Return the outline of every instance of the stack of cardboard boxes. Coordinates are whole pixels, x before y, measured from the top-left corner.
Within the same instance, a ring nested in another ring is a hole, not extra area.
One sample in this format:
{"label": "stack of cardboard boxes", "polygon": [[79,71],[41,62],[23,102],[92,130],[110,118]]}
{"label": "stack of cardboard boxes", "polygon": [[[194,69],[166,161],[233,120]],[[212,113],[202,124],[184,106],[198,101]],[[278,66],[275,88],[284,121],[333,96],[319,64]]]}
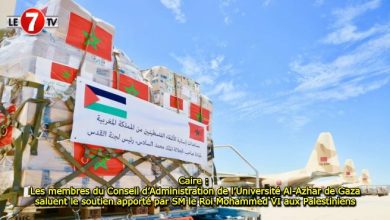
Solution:
{"label": "stack of cardboard boxes", "polygon": [[[212,104],[210,100],[201,94],[199,84],[193,80],[173,72],[165,67],[157,66],[141,72],[128,57],[121,50],[113,50],[113,43],[115,28],[106,22],[93,17],[90,13],[71,0],[52,0],[41,10],[49,16],[58,16],[60,23],[59,28],[48,29],[36,36],[27,36],[21,33],[2,42],[0,49],[0,76],[28,80],[43,84],[45,92],[44,97],[50,100],[50,104],[44,109],[42,124],[42,131],[38,140],[37,154],[30,154],[30,145],[24,150],[22,165],[22,186],[47,186],[54,183],[75,171],[74,167],[67,162],[54,146],[57,140],[46,126],[55,122],[71,121],[74,116],[66,101],[75,94],[70,88],[77,76],[82,77],[138,97],[144,100],[179,113],[206,125],[208,132],[208,141],[212,152],[211,126]],[[105,148],[96,146],[73,143],[68,140],[62,140],[60,144],[81,164],[85,164],[95,157],[91,150],[105,152]],[[116,158],[103,158],[104,162],[89,168],[92,173],[108,181],[125,169],[125,165]],[[13,87],[6,85],[1,99],[5,107],[17,106],[25,100],[36,96],[37,90],[32,88],[22,87],[17,99],[12,99]],[[0,193],[11,186],[13,181],[13,155],[8,155],[1,161],[0,174]],[[161,170],[156,169],[156,164],[150,160],[146,160],[135,167],[151,182],[161,174]],[[194,175],[205,170],[211,173],[212,157],[209,166],[200,168],[193,164],[184,163],[187,173],[181,167],[173,171],[175,177],[189,174]],[[101,185],[87,176],[80,175],[64,185],[64,187],[92,187]],[[117,187],[143,186],[142,181],[130,171],[113,185]],[[37,109],[35,103],[28,103],[23,109],[18,119],[23,123],[27,123],[33,120]],[[130,163],[141,157],[126,151],[123,156]],[[71,122],[58,127],[59,130],[67,132],[71,130]],[[166,178],[156,183],[159,185],[172,186],[172,182]],[[16,128],[12,128],[12,135],[15,140],[20,134]],[[164,160],[164,165],[169,166],[171,162]],[[0,148],[11,143],[4,143]]]}

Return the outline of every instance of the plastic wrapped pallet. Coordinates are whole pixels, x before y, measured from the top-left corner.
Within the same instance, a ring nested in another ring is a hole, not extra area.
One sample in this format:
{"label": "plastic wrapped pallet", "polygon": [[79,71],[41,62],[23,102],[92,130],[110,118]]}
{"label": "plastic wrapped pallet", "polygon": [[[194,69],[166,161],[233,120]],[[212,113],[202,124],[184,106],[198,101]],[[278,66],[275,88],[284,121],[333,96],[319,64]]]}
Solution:
{"label": "plastic wrapped pallet", "polygon": [[80,69],[80,76],[108,86],[112,85],[112,76],[113,62],[98,57],[87,53],[83,60],[84,52],[67,44],[62,40],[53,36],[49,33],[42,33],[41,35],[32,37],[31,36],[21,35],[9,40],[5,47],[0,48],[0,75],[19,78],[23,77],[25,73],[29,72],[34,73],[42,80],[48,81],[49,78],[69,84],[76,77],[78,69]]}
{"label": "plastic wrapped pallet", "polygon": [[[49,130],[43,129],[37,147],[38,151],[36,155],[32,155],[27,153],[23,154],[22,161],[22,171],[41,171],[66,173],[73,172],[77,170],[72,164],[67,161],[55,146],[54,140],[55,134]],[[57,102],[53,102],[45,108],[42,121],[43,125],[47,125],[72,119],[73,113],[67,108],[62,100],[58,100]],[[124,164],[116,159],[104,157],[99,160],[100,165],[89,168],[89,171],[94,175],[105,178],[115,176],[124,170]],[[86,155],[86,151],[84,147],[79,144],[75,144],[66,140],[61,142],[61,144],[67,152],[69,152],[80,165],[84,165],[97,155],[92,154]],[[156,173],[153,169],[153,164],[151,160],[145,160],[137,165],[136,168],[146,179],[151,182],[156,178]],[[122,180],[130,177],[137,178],[140,183],[141,179],[131,172],[127,172],[127,174],[123,176],[113,183],[115,185],[127,183]],[[142,155],[138,156],[129,152],[127,152],[122,156],[130,163],[140,159]],[[35,116],[34,109],[26,105],[25,111],[22,111],[21,116],[26,118],[28,115]],[[31,97],[33,93],[29,92],[29,88],[24,88],[25,92],[20,93],[25,95],[19,97],[19,99],[27,99]],[[68,125],[57,128],[65,132],[69,132],[71,128],[71,124]],[[95,146],[87,145],[88,148],[105,151],[105,148]],[[12,166],[3,166],[3,171],[9,171],[13,169],[12,163],[8,163]],[[10,91],[3,93],[3,97],[10,96]],[[13,156],[7,156],[7,161],[13,161]],[[30,152],[29,144],[25,150],[27,152]],[[42,126],[42,128],[46,128],[48,126]]]}
{"label": "plastic wrapped pallet", "polygon": [[94,17],[89,12],[73,1],[65,0],[51,0],[44,8],[47,16],[58,16],[59,20],[61,23],[58,28],[48,30],[56,36],[64,40],[68,44],[109,61],[112,61],[111,53],[112,55],[113,41],[115,30],[114,26],[104,21]]}
{"label": "plastic wrapped pallet", "polygon": [[[71,172],[77,170],[69,162],[65,160],[58,150],[54,146],[53,134],[43,129],[37,147],[38,151],[36,155],[34,155],[27,153],[23,154],[22,161],[22,170],[46,170],[62,172]],[[65,104],[62,102],[57,102],[52,106],[45,108],[42,124],[49,124],[64,121],[72,119],[73,113],[68,110],[60,109],[66,107],[60,107],[59,104]],[[124,169],[124,165],[116,159],[104,158],[102,160],[101,166],[91,168],[91,172],[99,176],[114,176]],[[62,141],[61,143],[65,150],[71,154],[82,165],[97,156],[92,153],[89,156],[85,157],[85,148],[79,144],[75,144],[68,141]],[[18,120],[20,124],[32,123],[36,109],[33,105],[29,103],[23,106],[23,110],[19,112]],[[22,103],[19,99],[26,100],[33,97],[34,92],[29,91],[32,89],[25,87],[18,93],[17,100],[14,100],[15,103]],[[8,133],[13,136],[11,138],[5,137],[1,137],[0,141],[3,145],[12,144],[10,143],[5,143],[12,141],[12,138],[15,139],[20,135],[20,130],[12,128],[12,130]],[[152,176],[151,165],[146,162],[138,167],[142,173]],[[12,163],[5,163],[5,161],[0,169],[3,171],[14,169]],[[134,161],[140,157],[138,157],[129,153],[124,155],[127,161]],[[11,95],[12,88],[3,92],[3,102],[7,99],[6,97]],[[62,126],[63,131],[68,131],[72,128],[69,126]],[[95,146],[87,146],[91,148],[104,151],[104,148],[100,148]],[[6,156],[7,161],[13,161],[14,156]],[[25,152],[30,152],[30,145],[26,145]],[[15,110],[9,110],[12,114]],[[8,106],[13,107],[13,105]]]}
{"label": "plastic wrapped pallet", "polygon": [[[48,16],[57,16],[62,23],[58,29],[48,29],[37,36],[26,36],[22,34],[2,42],[0,50],[0,76],[23,79],[42,84],[39,91],[35,88],[29,88],[25,82],[19,81],[13,85],[2,86],[2,105],[6,108],[7,114],[0,114],[0,119],[7,117],[22,106],[23,102],[41,93],[40,101],[44,101],[45,107],[38,103],[29,103],[25,104],[17,119],[20,125],[34,125],[23,132],[27,135],[22,144],[24,151],[16,153],[13,141],[22,134],[19,128],[6,127],[11,130],[12,135],[0,138],[0,153],[4,156],[0,163],[0,194],[8,187],[19,189],[12,180],[20,179],[20,186],[34,186],[39,187],[51,185],[75,172],[74,178],[64,181],[57,187],[86,187],[90,188],[104,184],[110,184],[116,187],[126,187],[151,185],[176,186],[177,177],[190,175],[204,177],[212,173],[212,160],[206,167],[167,158],[162,158],[114,149],[90,145],[83,145],[68,141],[73,119],[73,102],[68,89],[77,74],[84,78],[109,86],[172,110],[180,112],[191,118],[191,103],[201,106],[201,117],[207,124],[209,131],[212,110],[211,103],[201,96],[199,86],[195,81],[176,74],[164,67],[155,67],[142,73],[122,51],[115,51],[112,55],[112,43],[115,29],[105,22],[92,17],[91,14],[72,1],[66,0],[52,0],[43,9]],[[203,116],[204,108],[209,112],[208,116]],[[11,151],[2,151],[5,147],[11,147]],[[88,168],[81,168],[87,164],[92,165]],[[38,113],[43,116],[35,120]],[[14,164],[20,163],[16,169]]]}
{"label": "plastic wrapped pallet", "polygon": [[180,113],[188,116],[189,104],[192,100],[197,100],[200,93],[199,84],[193,80],[180,75],[176,74],[167,68],[162,66],[156,66],[142,72],[144,78],[150,82],[152,89],[151,93],[152,95],[152,101],[153,103],[163,107]]}
{"label": "plastic wrapped pallet", "polygon": [[113,82],[112,87],[117,89],[121,91],[135,96],[146,101],[150,101],[150,86],[148,82],[143,78],[141,72],[135,65],[127,56],[124,52],[117,49],[114,52],[114,61]]}
{"label": "plastic wrapped pallet", "polygon": [[[39,84],[32,81],[27,82],[19,80],[0,77],[0,88],[2,89],[1,94],[1,104],[4,109],[0,114],[0,118],[2,118],[2,126],[5,126],[6,132],[0,136],[0,153],[3,153],[3,149],[8,149],[13,141],[20,137],[22,132],[18,127],[23,127],[28,124],[36,126],[40,126],[40,122],[35,123],[35,119],[41,116],[37,112],[38,98],[44,98],[36,96],[44,91],[38,91]],[[25,74],[25,80],[34,79],[32,74]],[[40,101],[45,101],[41,99]]]}
{"label": "plastic wrapped pallet", "polygon": [[[12,153],[4,158],[3,163],[0,169],[1,171],[0,191],[4,192],[4,190],[10,187],[14,187],[14,181],[15,173],[20,173],[18,185],[19,183],[21,187],[30,186],[40,187],[60,183],[57,187],[86,187],[91,188],[105,184],[110,180],[110,185],[117,187],[126,187],[152,185],[159,186],[172,187],[176,186],[177,178],[184,175],[193,175],[203,178],[207,176],[204,172],[212,173],[208,167],[201,167],[197,165],[184,163],[177,161],[181,166],[174,169],[170,170],[170,165],[174,164],[173,160],[166,158],[157,158],[135,153],[111,149],[118,154],[125,153],[119,159],[114,156],[109,156],[106,152],[111,150],[101,147],[88,145],[86,148],[78,144],[73,143],[68,140],[63,138],[59,141],[58,133],[42,125],[42,134],[38,140],[36,153],[30,153],[32,149],[32,143],[28,142],[22,155],[19,154],[19,160],[15,159],[17,155]],[[63,100],[50,105],[44,112],[42,124],[52,125],[65,120],[71,119],[72,112],[65,109]],[[29,115],[35,116],[36,108],[28,108],[20,114],[23,118]],[[21,162],[21,172],[15,171],[14,165],[15,161]],[[26,98],[32,95],[28,90],[25,95],[21,90],[19,97]],[[96,162],[88,168],[82,169],[79,168],[92,161]],[[60,127],[64,132],[69,131],[70,128],[68,124],[65,128]],[[20,197],[16,197],[22,201],[13,205],[22,205],[24,200]],[[75,172],[80,172],[72,178],[68,177]],[[132,169],[128,164],[135,164]],[[64,177],[68,181],[61,181]],[[63,152],[69,152],[68,156]],[[127,172],[122,172],[127,168]],[[7,91],[5,96],[9,95]]]}
{"label": "plastic wrapped pallet", "polygon": [[[37,181],[31,185],[38,186],[46,186],[54,183],[58,180],[78,170],[71,165],[57,149],[55,149],[53,142],[46,140],[40,140],[39,142],[37,155],[24,154],[22,161],[22,168],[24,175],[28,175],[34,172],[41,172],[39,176],[41,181]],[[108,181],[115,176],[122,172],[125,167],[117,158],[101,158],[97,164],[88,169],[91,173]],[[85,149],[81,144],[77,144],[67,141],[62,141],[61,144],[67,152],[71,153],[74,159],[82,165],[84,165],[96,156],[93,152],[86,153]],[[137,176],[130,172],[129,172],[117,181],[115,181],[114,186],[128,187],[137,186],[136,183],[140,186],[141,181]],[[137,166],[137,169],[151,181],[154,179],[154,175],[150,161],[145,161]],[[7,156],[2,162],[0,169],[1,173],[5,173],[13,171],[13,156]],[[70,186],[74,183],[73,187],[82,187],[81,183],[84,183],[91,178],[81,173],[77,178],[66,185]],[[127,161],[132,162],[140,158],[130,153],[125,153],[123,156]],[[85,187],[93,187],[101,185],[92,180],[93,185],[88,185]],[[105,149],[95,146],[87,145],[89,149]],[[130,179],[134,180],[131,182],[125,182]],[[29,182],[24,182],[28,187]],[[45,178],[45,173],[49,177]]]}
{"label": "plastic wrapped pallet", "polygon": [[[8,39],[6,45],[0,49],[0,64],[6,66],[4,65],[13,66],[11,65],[18,62],[18,61],[27,59],[30,60],[34,57],[40,57],[45,58],[51,60],[55,62],[62,63],[70,66],[79,67],[80,65],[81,58],[83,54],[81,50],[77,49],[66,44],[63,40],[54,37],[49,33],[43,31],[40,35],[36,36],[30,36],[22,34],[15,37],[11,39]],[[23,73],[29,71],[34,73],[35,67],[36,62],[31,62],[30,66],[24,66],[21,70],[17,71]]]}
{"label": "plastic wrapped pallet", "polygon": [[118,66],[118,70],[120,74],[124,74],[131,77],[136,80],[143,82],[144,82],[144,79],[140,70],[134,63],[123,51],[119,49],[115,49],[114,52],[114,57],[116,60]]}
{"label": "plastic wrapped pallet", "polygon": [[[72,172],[78,170],[73,165],[69,163],[59,151],[55,147],[53,141],[47,140],[40,140],[38,146],[38,155],[28,155],[23,158],[23,169],[32,170],[47,170],[61,172]],[[81,144],[75,143],[68,141],[62,141],[61,144],[67,152],[69,152],[76,161],[82,165],[83,165],[91,161],[94,157],[98,157],[96,152],[105,152],[106,148],[90,145],[85,145],[89,150],[92,149],[97,151],[86,151],[86,148]],[[115,176],[125,169],[125,165],[116,158],[104,157],[94,166],[89,168],[89,171],[99,177],[111,176]],[[150,161],[145,161],[137,166],[137,169],[146,176],[152,176],[154,175]],[[127,152],[122,155],[127,161],[131,162],[136,161],[139,157]],[[127,176],[135,176],[130,171]],[[12,156],[7,159],[12,162]],[[119,153],[124,151],[118,150],[114,150]],[[7,168],[12,170],[12,167]]]}
{"label": "plastic wrapped pallet", "polygon": [[212,128],[211,126],[212,114],[212,103],[209,98],[201,94],[199,84],[193,80],[177,74],[165,67],[161,66],[156,66],[146,70],[142,71],[143,77],[148,80],[151,84],[152,91],[151,91],[153,103],[184,115],[192,119],[200,122],[206,125],[207,131],[208,150],[209,160],[213,158]]}

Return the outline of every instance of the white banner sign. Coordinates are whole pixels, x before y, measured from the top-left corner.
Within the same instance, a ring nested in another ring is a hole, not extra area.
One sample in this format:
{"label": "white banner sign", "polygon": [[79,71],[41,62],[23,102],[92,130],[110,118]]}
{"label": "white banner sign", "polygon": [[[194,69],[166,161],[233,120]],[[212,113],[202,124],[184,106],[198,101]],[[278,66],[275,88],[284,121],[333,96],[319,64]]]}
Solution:
{"label": "white banner sign", "polygon": [[76,99],[71,140],[76,142],[132,151],[163,157],[172,158],[204,165],[207,165],[207,131],[204,125],[174,112],[111,88],[83,79],[79,77],[77,81]]}

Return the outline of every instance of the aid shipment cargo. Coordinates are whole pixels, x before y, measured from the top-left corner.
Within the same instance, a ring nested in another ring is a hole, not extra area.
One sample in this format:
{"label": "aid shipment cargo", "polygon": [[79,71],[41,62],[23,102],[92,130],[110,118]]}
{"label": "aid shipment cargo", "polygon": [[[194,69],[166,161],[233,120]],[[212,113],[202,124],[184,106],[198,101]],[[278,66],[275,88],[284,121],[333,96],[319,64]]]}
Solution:
{"label": "aid shipment cargo", "polygon": [[[141,71],[123,51],[113,48],[115,27],[95,17],[73,1],[65,0],[52,0],[41,9],[49,16],[58,16],[63,24],[57,29],[45,29],[40,35],[28,36],[20,32],[11,37],[2,40],[0,50],[0,114],[1,126],[0,149],[0,208],[30,206],[32,201],[30,197],[25,197],[24,191],[25,187],[77,187],[92,188],[102,186],[124,187],[165,186],[178,187],[177,179],[181,176],[189,176],[205,178],[211,177],[213,172],[213,150],[211,130],[212,102],[201,93],[199,84],[164,67],[154,67]],[[153,213],[157,210],[135,209],[144,211]]]}

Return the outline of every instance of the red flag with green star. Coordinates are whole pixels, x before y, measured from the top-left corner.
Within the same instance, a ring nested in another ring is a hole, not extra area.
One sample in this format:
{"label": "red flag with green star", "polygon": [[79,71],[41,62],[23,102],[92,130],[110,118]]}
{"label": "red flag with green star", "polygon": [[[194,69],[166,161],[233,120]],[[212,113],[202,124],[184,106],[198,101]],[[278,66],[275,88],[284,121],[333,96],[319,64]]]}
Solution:
{"label": "red flag with green star", "polygon": [[53,62],[52,61],[51,70],[51,78],[57,80],[67,83],[71,84],[74,80],[77,75],[77,69],[67,66]]}
{"label": "red flag with green star", "polygon": [[[131,77],[123,74],[119,74],[119,90],[137,97],[146,101],[149,101],[149,89],[148,85],[144,83],[134,79]],[[117,88],[117,76],[116,71],[114,71],[113,75],[113,88]]]}
{"label": "red flag with green star", "polygon": [[[104,157],[100,157],[96,163],[90,167],[89,166],[89,171],[98,176],[115,176],[119,174],[125,168],[122,162],[116,158]],[[93,145],[85,145],[78,143],[74,143],[74,156],[75,160],[79,162],[82,166],[89,162],[96,157],[97,157],[96,152],[103,152],[101,153],[107,152],[105,148]],[[96,150],[93,152],[91,151],[86,153],[86,151],[85,146],[89,149]],[[115,150],[116,153],[124,152],[121,150]],[[80,176],[84,176],[84,174]]]}
{"label": "red flag with green star", "polygon": [[202,142],[204,142],[205,136],[205,132],[203,127],[190,122],[189,123],[190,132],[189,137],[192,139]]}
{"label": "red flag with green star", "polygon": [[[190,118],[197,121],[202,123],[208,126],[210,121],[210,111],[204,108],[202,108],[200,106],[193,103],[191,103],[190,106]],[[200,110],[202,109],[202,111]]]}
{"label": "red flag with green star", "polygon": [[170,107],[180,109],[178,110],[183,110],[183,99],[177,97],[172,95],[170,95]]}
{"label": "red flag with green star", "polygon": [[112,47],[112,35],[106,31],[102,28],[96,25],[95,29],[90,33],[92,26],[92,22],[78,15],[71,12],[70,14],[68,31],[66,38],[66,43],[80,49],[85,50],[90,53],[98,56],[104,59],[111,61]]}

